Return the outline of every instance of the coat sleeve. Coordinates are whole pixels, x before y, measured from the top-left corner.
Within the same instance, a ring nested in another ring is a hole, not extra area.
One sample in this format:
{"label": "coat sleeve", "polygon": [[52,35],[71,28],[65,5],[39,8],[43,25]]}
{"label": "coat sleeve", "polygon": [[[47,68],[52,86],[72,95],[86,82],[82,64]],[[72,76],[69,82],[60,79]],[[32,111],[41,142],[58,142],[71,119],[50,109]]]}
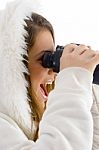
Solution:
{"label": "coat sleeve", "polygon": [[59,150],[92,150],[93,130],[93,122],[90,110],[92,105],[92,74],[86,70],[82,68],[78,68],[74,67],[75,68],[68,68],[61,71],[58,75],[56,79],[56,85],[54,90],[50,93],[49,98],[47,105],[47,108],[44,114],[41,122],[39,128],[39,138],[35,143],[32,141],[27,139],[20,129],[19,130],[17,129],[6,120],[2,118],[0,120],[0,149],[5,150]]}
{"label": "coat sleeve", "polygon": [[93,148],[91,149],[95,150],[99,150],[99,85],[95,85],[94,83],[93,88],[93,103],[91,111],[92,112],[93,120],[94,124],[93,122],[94,129],[93,134],[94,132],[93,137]]}

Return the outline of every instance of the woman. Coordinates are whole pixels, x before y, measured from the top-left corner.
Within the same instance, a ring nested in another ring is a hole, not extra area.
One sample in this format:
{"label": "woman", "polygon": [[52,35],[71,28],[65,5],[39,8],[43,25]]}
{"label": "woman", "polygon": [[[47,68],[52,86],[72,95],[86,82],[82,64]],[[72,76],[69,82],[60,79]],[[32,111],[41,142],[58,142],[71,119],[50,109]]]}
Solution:
{"label": "woman", "polygon": [[[92,104],[92,78],[93,72],[97,64],[99,64],[99,54],[91,50],[91,48],[84,45],[76,46],[78,45],[72,44],[66,45],[60,61],[60,72],[57,76],[52,69],[42,67],[42,57],[47,50],[53,52],[55,48],[55,43],[53,29],[50,23],[46,19],[39,15],[35,13],[36,8],[32,0],[26,0],[24,1],[20,1],[12,2],[1,15],[2,23],[0,27],[0,37],[1,35],[0,44],[0,149],[5,150],[17,150],[21,149],[26,150],[37,150],[41,149],[46,150],[61,150],[59,149],[66,150],[92,150],[93,132],[93,122],[92,117],[90,111]],[[52,84],[56,75],[55,87],[49,94],[48,85]],[[45,111],[46,104],[47,102],[47,108]]]}

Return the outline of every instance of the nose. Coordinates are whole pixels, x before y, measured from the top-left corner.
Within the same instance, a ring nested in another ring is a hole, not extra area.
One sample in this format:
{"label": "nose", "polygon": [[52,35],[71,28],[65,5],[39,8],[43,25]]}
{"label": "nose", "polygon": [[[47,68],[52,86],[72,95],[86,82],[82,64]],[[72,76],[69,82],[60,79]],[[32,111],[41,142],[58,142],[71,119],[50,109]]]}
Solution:
{"label": "nose", "polygon": [[53,81],[52,82],[54,81],[57,74],[55,71],[54,73],[52,69],[48,69],[48,76],[49,80]]}

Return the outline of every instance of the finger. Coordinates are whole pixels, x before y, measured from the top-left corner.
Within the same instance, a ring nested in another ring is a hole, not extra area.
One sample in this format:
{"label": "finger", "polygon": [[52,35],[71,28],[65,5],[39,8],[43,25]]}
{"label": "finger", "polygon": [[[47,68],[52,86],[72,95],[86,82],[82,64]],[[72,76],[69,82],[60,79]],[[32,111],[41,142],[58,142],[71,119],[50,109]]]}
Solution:
{"label": "finger", "polygon": [[91,46],[86,46],[90,49],[91,49]]}
{"label": "finger", "polygon": [[96,54],[96,52],[92,50],[88,49],[82,53],[81,56],[82,58],[87,59],[92,59]]}
{"label": "finger", "polygon": [[74,44],[78,46],[81,44],[76,43],[72,43],[70,44]]}
{"label": "finger", "polygon": [[75,44],[69,44],[64,47],[64,52],[65,50],[67,54],[73,52],[76,47],[79,47]]}
{"label": "finger", "polygon": [[85,51],[89,49],[87,46],[80,44],[82,45],[80,45],[73,50],[75,51],[71,52],[75,55],[80,55],[85,52]]}

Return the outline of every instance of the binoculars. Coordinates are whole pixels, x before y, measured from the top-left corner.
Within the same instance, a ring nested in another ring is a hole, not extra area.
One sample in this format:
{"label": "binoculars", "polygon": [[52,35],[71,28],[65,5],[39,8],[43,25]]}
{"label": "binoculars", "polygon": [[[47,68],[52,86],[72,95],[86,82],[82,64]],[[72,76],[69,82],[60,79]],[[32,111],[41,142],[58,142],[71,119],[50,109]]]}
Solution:
{"label": "binoculars", "polygon": [[[45,68],[49,68],[53,69],[54,72],[58,73],[60,70],[60,58],[62,55],[64,47],[63,46],[59,46],[59,44],[56,48],[56,51],[52,52],[48,52],[50,51],[44,53],[43,57],[42,58],[42,66]],[[94,84],[98,84],[99,86],[99,65],[97,65],[93,74],[93,82]],[[78,43],[77,45],[79,45]]]}

